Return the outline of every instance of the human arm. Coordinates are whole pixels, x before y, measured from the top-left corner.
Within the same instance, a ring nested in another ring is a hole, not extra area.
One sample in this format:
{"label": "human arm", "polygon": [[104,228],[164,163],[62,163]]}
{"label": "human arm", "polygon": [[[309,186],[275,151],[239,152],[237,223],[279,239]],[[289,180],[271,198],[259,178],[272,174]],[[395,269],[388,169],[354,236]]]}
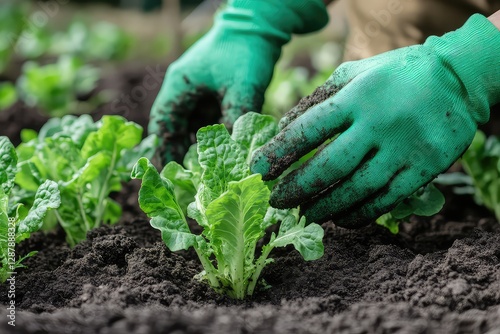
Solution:
{"label": "human arm", "polygon": [[273,190],[271,204],[278,208],[299,206],[309,221],[320,222],[332,219],[336,225],[351,228],[361,227],[386,212],[448,168],[469,147],[478,125],[488,121],[490,106],[500,102],[500,31],[483,16],[476,14],[461,28],[442,37],[431,37],[423,44],[395,50],[361,61],[345,63],[338,68],[326,83],[287,114],[281,121],[282,131],[268,144],[254,154],[251,170],[263,174],[264,179],[274,179],[301,157],[317,147],[321,147],[317,154],[300,168],[284,177]]}
{"label": "human arm", "polygon": [[[219,12],[210,31],[175,62],[170,65],[161,89],[152,108],[148,132],[158,134],[162,140],[160,151],[162,159],[168,161],[181,159],[191,143],[191,138],[199,127],[222,121],[229,126],[242,114],[249,111],[260,111],[264,100],[264,93],[271,79],[274,66],[280,55],[282,46],[290,40],[292,34],[308,33],[322,28],[328,22],[328,15],[322,0],[230,0]],[[212,110],[208,104],[212,100],[217,106]]]}

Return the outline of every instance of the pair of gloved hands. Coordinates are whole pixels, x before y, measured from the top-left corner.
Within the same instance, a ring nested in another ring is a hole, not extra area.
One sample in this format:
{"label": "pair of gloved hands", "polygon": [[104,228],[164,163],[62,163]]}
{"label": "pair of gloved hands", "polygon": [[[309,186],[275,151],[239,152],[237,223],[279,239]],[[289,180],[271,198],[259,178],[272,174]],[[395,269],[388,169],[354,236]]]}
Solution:
{"label": "pair of gloved hands", "polygon": [[[442,37],[431,37],[423,44],[395,50],[365,60],[343,63],[318,91],[291,110],[280,122],[281,132],[269,143],[254,154],[251,171],[261,173],[264,179],[274,179],[302,156],[338,135],[301,168],[283,178],[272,191],[271,205],[280,208],[300,206],[309,221],[321,222],[331,219],[338,225],[353,228],[360,227],[393,208],[396,204],[430,181],[456,161],[471,143],[478,125],[489,120],[489,106],[500,102],[500,31],[483,16],[475,14],[463,27]],[[166,138],[162,152],[166,160],[180,159],[188,146],[188,133],[198,130],[190,128],[190,119],[203,118],[207,124],[222,121],[230,125],[244,112],[261,110],[264,93],[271,79],[274,66],[280,55],[282,45],[289,41],[292,33],[305,33],[321,29],[328,20],[326,10],[321,0],[231,0],[219,14],[211,31],[169,67],[163,86],[151,112],[150,132],[159,134]],[[222,114],[206,115],[203,105],[196,105],[208,95],[220,102]]]}

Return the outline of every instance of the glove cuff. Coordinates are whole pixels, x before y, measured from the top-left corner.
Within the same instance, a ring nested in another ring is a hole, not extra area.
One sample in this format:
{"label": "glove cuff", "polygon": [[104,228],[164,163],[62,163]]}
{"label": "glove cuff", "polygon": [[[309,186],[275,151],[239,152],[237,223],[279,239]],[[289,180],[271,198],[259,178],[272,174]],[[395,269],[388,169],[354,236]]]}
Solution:
{"label": "glove cuff", "polygon": [[277,38],[283,44],[289,41],[292,34],[302,34],[316,31],[324,27],[328,22],[328,14],[325,6],[322,0],[228,0],[227,7],[223,9],[216,19],[216,23],[222,23],[227,28],[255,32],[271,38]]}
{"label": "glove cuff", "polygon": [[432,36],[427,39],[424,45],[433,48],[437,55],[451,71],[455,72],[467,92],[469,99],[469,108],[474,118],[479,125],[488,121],[490,106],[500,102],[500,30],[485,17],[479,14],[475,14],[458,30],[448,33],[441,37]]}

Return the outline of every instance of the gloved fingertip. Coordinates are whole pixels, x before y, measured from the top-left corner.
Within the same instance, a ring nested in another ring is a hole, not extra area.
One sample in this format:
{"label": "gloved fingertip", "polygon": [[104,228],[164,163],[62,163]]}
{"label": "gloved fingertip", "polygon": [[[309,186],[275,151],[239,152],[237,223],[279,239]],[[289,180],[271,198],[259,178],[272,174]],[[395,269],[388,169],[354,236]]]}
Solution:
{"label": "gloved fingertip", "polygon": [[265,181],[271,180],[273,178],[269,175],[271,171],[271,164],[268,158],[265,153],[262,149],[258,149],[260,150],[255,151],[252,157],[252,159],[250,163],[250,169],[252,173],[258,173],[262,175],[262,179]]}
{"label": "gloved fingertip", "polygon": [[283,191],[283,187],[280,184],[276,185],[271,193],[270,199],[269,202],[272,207],[279,209],[286,209],[292,207],[289,205],[287,205],[286,198],[287,197],[285,192]]}

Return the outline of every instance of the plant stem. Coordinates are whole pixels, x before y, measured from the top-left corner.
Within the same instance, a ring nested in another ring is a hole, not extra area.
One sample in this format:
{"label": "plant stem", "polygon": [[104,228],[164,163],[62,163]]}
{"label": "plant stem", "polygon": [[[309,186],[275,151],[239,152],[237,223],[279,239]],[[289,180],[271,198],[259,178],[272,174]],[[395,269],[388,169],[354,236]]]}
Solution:
{"label": "plant stem", "polygon": [[210,285],[214,288],[219,288],[220,284],[215,274],[214,273],[215,269],[212,264],[201,252],[197,247],[194,247],[195,250],[206,273],[206,275],[210,283]]}
{"label": "plant stem", "polygon": [[249,283],[247,290],[247,295],[251,296],[254,292],[257,283],[261,273],[266,264],[266,261],[270,253],[274,247],[270,244],[268,245],[263,247],[261,256],[259,258],[256,264],[256,267],[254,272]]}
{"label": "plant stem", "polygon": [[69,247],[74,247],[76,244],[70,233],[69,229],[66,228],[66,224],[60,215],[58,211],[59,210],[54,210],[54,212],[59,223],[64,230],[65,230],[68,243],[71,246]]}
{"label": "plant stem", "polygon": [[76,197],[78,202],[80,213],[81,214],[84,221],[85,225],[86,232],[90,231],[91,227],[89,222],[88,221],[83,204],[80,193],[79,191]]}
{"label": "plant stem", "polygon": [[104,198],[108,191],[108,184],[113,172],[115,167],[116,161],[117,150],[115,144],[113,150],[110,167],[107,170],[105,179],[99,191],[98,200],[98,209],[96,210],[95,225],[94,227],[99,227],[101,224],[102,216],[106,205],[104,203]]}

